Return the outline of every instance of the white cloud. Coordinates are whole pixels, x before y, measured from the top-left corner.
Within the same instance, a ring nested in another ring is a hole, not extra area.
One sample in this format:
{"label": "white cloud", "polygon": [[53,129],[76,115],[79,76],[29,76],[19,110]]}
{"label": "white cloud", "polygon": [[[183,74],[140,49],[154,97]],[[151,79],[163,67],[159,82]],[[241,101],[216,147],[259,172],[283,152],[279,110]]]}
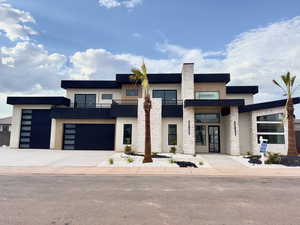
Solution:
{"label": "white cloud", "polygon": [[35,21],[31,15],[27,12],[19,10],[14,8],[4,0],[0,0],[0,30],[4,31],[5,35],[12,41],[21,40],[25,41],[29,40],[31,35],[34,35],[38,33],[35,31],[30,27],[25,24],[28,23],[35,23]]}
{"label": "white cloud", "polygon": [[44,89],[51,89],[58,88],[60,78],[66,78],[66,74],[65,65],[67,58],[63,55],[55,53],[53,54],[49,54],[42,45],[26,42],[19,42],[13,47],[4,47],[0,48],[0,92],[17,91],[31,92],[39,90],[38,86]]}
{"label": "white cloud", "polygon": [[123,1],[119,0],[99,0],[99,2],[100,6],[105,7],[110,9],[111,8],[115,8],[121,6],[123,6],[127,8],[133,8],[142,3],[142,0],[127,0]]}

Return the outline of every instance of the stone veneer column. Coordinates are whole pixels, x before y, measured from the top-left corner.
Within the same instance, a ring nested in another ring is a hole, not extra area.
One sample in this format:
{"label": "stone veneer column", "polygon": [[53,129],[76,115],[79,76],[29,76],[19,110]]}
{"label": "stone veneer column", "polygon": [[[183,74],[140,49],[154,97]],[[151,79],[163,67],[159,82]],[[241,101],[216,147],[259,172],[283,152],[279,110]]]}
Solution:
{"label": "stone veneer column", "polygon": [[50,144],[50,149],[54,150],[56,146],[55,147],[56,139],[56,119],[51,119],[51,129]]}
{"label": "stone veneer column", "polygon": [[230,144],[230,148],[228,152],[231,155],[240,155],[240,151],[239,136],[239,116],[238,107],[234,106],[236,107],[230,107],[229,124],[228,124],[230,127],[229,138]]}
{"label": "stone veneer column", "polygon": [[[151,99],[152,103],[152,108],[150,114],[151,136],[151,148],[152,152],[161,152],[162,150],[162,102],[160,98],[153,98]],[[138,110],[137,131],[137,151],[140,152],[144,153],[145,137],[145,115],[143,106],[144,102],[144,98],[139,98],[138,101]]]}
{"label": "stone veneer column", "polygon": [[[194,108],[191,107],[187,108],[183,107],[183,121],[182,140],[183,152],[186,154],[194,154],[195,152],[195,121]],[[182,99],[183,101],[187,99],[194,99],[194,64],[192,63],[185,63],[184,65],[183,63],[182,74],[182,82],[181,87]]]}

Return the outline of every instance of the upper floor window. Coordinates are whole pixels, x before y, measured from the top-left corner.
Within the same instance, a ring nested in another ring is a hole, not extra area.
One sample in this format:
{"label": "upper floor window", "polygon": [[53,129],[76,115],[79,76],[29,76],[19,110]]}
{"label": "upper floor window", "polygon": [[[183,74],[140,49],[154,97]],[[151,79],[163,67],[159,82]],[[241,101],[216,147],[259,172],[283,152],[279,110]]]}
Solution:
{"label": "upper floor window", "polygon": [[75,94],[75,107],[82,108],[95,108],[96,106],[96,94]]}
{"label": "upper floor window", "polygon": [[126,89],[126,96],[138,96],[138,89]]}
{"label": "upper floor window", "polygon": [[219,99],[220,95],[219,97],[219,92],[217,91],[199,91],[201,92],[196,92],[195,95],[195,99]]}
{"label": "upper floor window", "polygon": [[103,100],[112,100],[113,96],[112,94],[102,94],[101,97]]}
{"label": "upper floor window", "polygon": [[162,98],[163,103],[172,103],[176,102],[177,98],[177,90],[153,90],[152,93],[152,97],[155,98]]}

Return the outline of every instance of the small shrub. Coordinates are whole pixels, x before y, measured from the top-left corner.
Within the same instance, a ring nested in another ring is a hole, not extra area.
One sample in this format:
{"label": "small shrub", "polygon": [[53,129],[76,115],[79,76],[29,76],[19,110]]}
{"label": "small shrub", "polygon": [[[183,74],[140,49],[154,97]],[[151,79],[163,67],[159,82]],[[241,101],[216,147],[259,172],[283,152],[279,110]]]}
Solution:
{"label": "small shrub", "polygon": [[201,166],[205,164],[201,161],[200,160],[198,164]]}
{"label": "small shrub", "polygon": [[280,154],[278,153],[274,153],[268,152],[268,159],[264,162],[267,164],[280,164],[281,158]]}
{"label": "small shrub", "polygon": [[169,163],[173,164],[176,163],[176,160],[172,159],[169,159]]}
{"label": "small shrub", "polygon": [[177,150],[175,146],[173,146],[171,147],[169,152],[175,154],[176,154],[176,150]]}
{"label": "small shrub", "polygon": [[193,153],[193,157],[196,157],[197,156],[196,152],[194,155]]}
{"label": "small shrub", "polygon": [[125,154],[128,154],[132,153],[132,149],[130,145],[126,145],[128,146],[125,146]]}
{"label": "small shrub", "polygon": [[112,158],[109,159],[109,164],[112,165],[114,164],[114,159]]}
{"label": "small shrub", "polygon": [[246,155],[249,156],[253,155],[252,154],[252,152],[248,151],[247,151]]}
{"label": "small shrub", "polygon": [[134,159],[130,157],[127,158],[128,163],[133,163],[134,161]]}
{"label": "small shrub", "polygon": [[158,154],[158,152],[152,152],[153,157],[154,156],[157,156]]}

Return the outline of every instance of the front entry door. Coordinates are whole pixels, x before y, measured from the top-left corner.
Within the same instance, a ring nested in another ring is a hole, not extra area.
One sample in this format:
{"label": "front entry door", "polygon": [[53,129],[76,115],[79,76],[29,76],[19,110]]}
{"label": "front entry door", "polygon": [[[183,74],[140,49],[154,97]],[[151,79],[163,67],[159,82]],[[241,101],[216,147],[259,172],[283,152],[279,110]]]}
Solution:
{"label": "front entry door", "polygon": [[220,152],[220,127],[218,126],[208,126],[208,130],[209,146],[209,152],[218,153]]}

